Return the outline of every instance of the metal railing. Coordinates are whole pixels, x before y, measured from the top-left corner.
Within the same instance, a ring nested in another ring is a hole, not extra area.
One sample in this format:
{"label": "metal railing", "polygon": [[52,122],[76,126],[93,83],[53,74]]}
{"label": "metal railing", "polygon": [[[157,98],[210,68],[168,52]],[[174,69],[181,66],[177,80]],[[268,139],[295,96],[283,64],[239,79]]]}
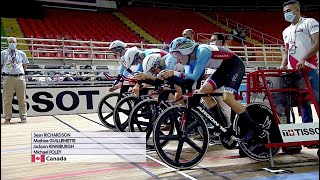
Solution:
{"label": "metal railing", "polygon": [[[17,38],[18,42],[18,47],[26,47],[29,49],[22,49],[26,52],[30,52],[32,54],[28,58],[33,62],[38,59],[56,59],[63,60],[63,64],[67,60],[88,60],[92,61],[101,60],[116,60],[113,53],[108,48],[111,42],[104,42],[91,40],[87,41],[75,40],[65,40],[64,38],[60,39],[43,39],[31,37],[32,38]],[[147,47],[162,48],[167,44],[146,44],[142,42],[140,43],[127,43],[128,46],[136,46],[141,49],[145,49]],[[50,57],[46,57],[45,54],[49,54],[51,53],[60,54],[61,56]],[[6,49],[7,47],[7,43],[1,41],[1,50]],[[27,43],[20,43],[20,40],[23,40]],[[1,37],[1,40],[8,38],[6,37]],[[85,57],[80,57],[81,54],[85,55]],[[96,57],[100,55],[100,58]],[[39,54],[42,53],[42,55]]]}
{"label": "metal railing", "polygon": [[[55,60],[59,61],[61,65],[70,64],[71,62],[92,61],[91,65],[94,65],[103,60],[105,60],[102,62],[106,65],[114,66],[113,69],[117,69],[118,65],[113,53],[108,50],[108,47],[111,42],[102,42],[90,40],[91,41],[66,40],[50,39],[28,38],[17,38],[18,42],[21,40],[26,40],[27,43],[18,43],[19,46],[27,46],[32,48],[23,51],[27,52],[31,52],[31,57],[28,58],[31,59],[31,64],[35,64],[35,60],[39,60],[36,62],[43,62],[43,60]],[[266,66],[264,67],[272,66],[276,66],[280,64],[282,59],[282,55],[284,51],[284,46],[280,45],[270,45],[252,46],[254,47],[243,45],[245,46],[228,46],[231,50],[237,54],[246,62],[247,66],[253,67],[258,66]],[[140,43],[126,43],[130,46],[136,46],[142,49],[159,47],[163,47],[167,44],[147,44],[142,42]],[[35,56],[36,53],[61,53],[61,57],[45,57]],[[102,59],[99,59],[93,56],[81,58],[76,58],[77,54],[100,55],[104,55]],[[1,50],[5,49],[7,44],[5,42],[1,42]],[[43,44],[43,42],[62,42],[58,45],[56,44]],[[1,37],[1,39],[6,39],[6,37]],[[107,56],[110,55],[110,58]],[[38,47],[40,48],[33,48]]]}
{"label": "metal railing", "polygon": [[[251,46],[255,46],[257,45],[253,43],[244,39],[239,38],[241,37],[234,36],[231,34],[224,34],[226,40],[234,40],[238,42],[242,42],[243,46],[245,44]],[[198,40],[200,39],[206,41],[206,43],[210,43],[210,41],[212,34],[206,33],[197,33],[196,35]],[[212,32],[215,33],[220,33],[218,32]],[[259,46],[261,46],[260,44]]]}
{"label": "metal railing", "polygon": [[217,14],[216,15],[216,21],[220,22],[220,23],[224,24],[228,27],[232,29],[235,29],[242,28],[246,30],[246,36],[248,36],[253,39],[257,39],[257,38],[262,40],[262,44],[282,44],[283,42],[282,40],[274,37],[262,32],[247,26],[233,20],[221,15]]}

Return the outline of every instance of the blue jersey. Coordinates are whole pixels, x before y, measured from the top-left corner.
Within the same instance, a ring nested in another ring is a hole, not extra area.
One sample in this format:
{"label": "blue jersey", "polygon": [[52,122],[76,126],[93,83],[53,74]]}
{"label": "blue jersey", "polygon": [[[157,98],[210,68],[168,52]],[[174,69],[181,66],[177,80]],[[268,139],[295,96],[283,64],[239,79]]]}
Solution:
{"label": "blue jersey", "polygon": [[195,59],[190,59],[189,63],[185,66],[185,73],[176,73],[177,76],[182,78],[183,79],[190,79],[196,81],[199,79],[204,72],[206,68],[211,68],[215,69],[219,68],[223,60],[229,59],[234,55],[230,50],[228,51],[225,50],[213,45],[199,45],[195,50]]}

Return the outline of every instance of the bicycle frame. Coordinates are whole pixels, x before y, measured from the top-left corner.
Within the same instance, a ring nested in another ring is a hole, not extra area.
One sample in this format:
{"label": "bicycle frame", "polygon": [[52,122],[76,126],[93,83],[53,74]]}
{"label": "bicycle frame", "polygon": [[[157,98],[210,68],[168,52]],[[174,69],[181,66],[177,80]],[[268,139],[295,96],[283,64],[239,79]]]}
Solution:
{"label": "bicycle frame", "polygon": [[[224,132],[222,133],[226,133],[228,130],[225,128],[211,116],[204,104],[200,102],[198,106],[195,107],[193,104],[194,103],[190,103],[190,99],[193,100],[194,96],[198,96],[198,98],[204,97],[207,96],[221,96],[222,94],[223,93],[218,93],[200,94],[196,94],[192,95],[191,93],[183,97],[187,99],[187,109],[189,110],[193,109],[194,110],[200,114],[209,122],[214,126],[219,129],[220,132],[218,133]],[[183,116],[181,124],[182,124],[182,129],[184,129],[187,120],[187,116],[186,112]],[[233,136],[233,140],[237,140],[237,138]]]}

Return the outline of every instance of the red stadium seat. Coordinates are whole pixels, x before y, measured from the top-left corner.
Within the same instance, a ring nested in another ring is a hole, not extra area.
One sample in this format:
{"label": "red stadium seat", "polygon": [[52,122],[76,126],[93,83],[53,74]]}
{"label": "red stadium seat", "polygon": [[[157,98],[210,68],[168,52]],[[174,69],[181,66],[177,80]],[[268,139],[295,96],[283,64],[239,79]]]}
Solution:
{"label": "red stadium seat", "polygon": [[86,55],[84,54],[78,54],[77,53],[76,58],[86,58]]}
{"label": "red stadium seat", "polygon": [[67,53],[66,58],[74,58],[74,55],[72,54],[68,54]]}
{"label": "red stadium seat", "polygon": [[58,52],[57,54],[56,52],[56,57],[61,57],[62,58],[63,57],[63,53],[62,52]]}
{"label": "red stadium seat", "polygon": [[46,54],[45,52],[45,57],[55,57],[54,53],[48,52]]}
{"label": "red stadium seat", "polygon": [[105,59],[105,56],[102,54],[97,54],[97,59]]}

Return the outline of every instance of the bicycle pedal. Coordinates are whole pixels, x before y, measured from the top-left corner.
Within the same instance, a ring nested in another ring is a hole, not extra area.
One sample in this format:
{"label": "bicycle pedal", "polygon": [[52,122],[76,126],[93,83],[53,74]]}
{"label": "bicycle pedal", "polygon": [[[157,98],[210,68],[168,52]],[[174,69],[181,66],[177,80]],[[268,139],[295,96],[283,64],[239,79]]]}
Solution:
{"label": "bicycle pedal", "polygon": [[240,138],[233,136],[231,136],[231,139],[235,141],[240,142],[242,140]]}

